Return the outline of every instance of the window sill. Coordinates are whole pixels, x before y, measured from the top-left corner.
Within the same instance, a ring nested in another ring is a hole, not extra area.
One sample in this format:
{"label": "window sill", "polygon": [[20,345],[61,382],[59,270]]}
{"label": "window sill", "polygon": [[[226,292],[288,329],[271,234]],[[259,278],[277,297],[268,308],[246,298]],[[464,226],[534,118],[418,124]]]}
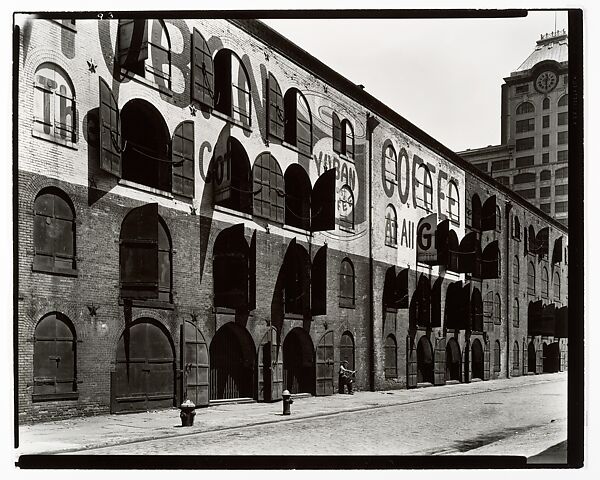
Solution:
{"label": "window sill", "polygon": [[122,77],[127,78],[139,83],[168,96],[171,97],[173,96],[173,92],[170,88],[162,86],[143,77],[124,68],[121,68],[120,71]]}
{"label": "window sill", "polygon": [[77,400],[79,396],[79,392],[68,392],[66,393],[42,394],[32,394],[32,400],[34,403],[41,402],[49,401],[68,400]]}
{"label": "window sill", "polygon": [[229,115],[223,113],[213,108],[212,112],[211,112],[214,117],[218,118],[238,127],[247,132],[251,133],[252,131],[251,125],[246,125],[238,120],[235,119]]}
{"label": "window sill", "polygon": [[347,227],[340,226],[339,229],[342,233],[343,232],[351,234],[355,234],[356,233],[354,229],[355,228]]}
{"label": "window sill", "polygon": [[71,277],[75,278],[78,277],[78,269],[73,269],[54,267],[50,267],[48,268],[40,266],[36,266],[35,263],[32,267],[32,272],[40,273],[44,273],[63,276]]}
{"label": "window sill", "polygon": [[230,208],[219,205],[214,205],[213,207],[214,211],[216,211],[246,219],[250,220],[254,220],[251,214],[246,213],[231,209]]}
{"label": "window sill", "polygon": [[349,304],[340,302],[339,305],[340,308],[351,309],[353,310],[357,308],[356,307],[355,304]]}
{"label": "window sill", "polygon": [[161,196],[165,198],[172,199],[175,197],[169,192],[165,191],[151,187],[131,181],[123,179],[119,179],[118,182],[119,185],[131,188],[140,191],[157,195]]}
{"label": "window sill", "polygon": [[65,147],[77,151],[78,149],[75,143],[71,141],[63,139],[54,135],[42,133],[32,129],[32,135],[33,137],[48,141]]}
{"label": "window sill", "polygon": [[[148,300],[135,299],[131,300],[131,307],[150,308],[164,310],[174,310],[174,305],[172,302],[150,299]],[[125,305],[125,301],[123,298],[119,298],[119,305],[121,306]]]}

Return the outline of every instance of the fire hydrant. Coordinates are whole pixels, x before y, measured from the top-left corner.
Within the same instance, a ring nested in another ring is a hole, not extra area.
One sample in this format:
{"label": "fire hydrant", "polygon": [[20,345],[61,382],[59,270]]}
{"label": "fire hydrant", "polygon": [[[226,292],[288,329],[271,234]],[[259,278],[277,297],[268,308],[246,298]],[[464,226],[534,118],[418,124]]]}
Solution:
{"label": "fire hydrant", "polygon": [[290,392],[288,390],[284,390],[282,393],[283,405],[283,415],[290,415],[290,405],[294,402],[292,401]]}
{"label": "fire hydrant", "polygon": [[188,399],[183,403],[181,404],[180,409],[181,411],[180,416],[182,423],[182,427],[193,426],[194,418],[196,414],[195,409],[196,408],[195,404]]}

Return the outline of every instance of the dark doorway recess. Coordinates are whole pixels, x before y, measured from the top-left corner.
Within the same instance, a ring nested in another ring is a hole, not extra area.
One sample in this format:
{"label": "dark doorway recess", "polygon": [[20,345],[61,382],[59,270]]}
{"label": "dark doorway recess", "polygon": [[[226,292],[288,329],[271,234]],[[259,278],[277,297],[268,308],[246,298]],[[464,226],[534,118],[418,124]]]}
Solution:
{"label": "dark doorway recess", "polygon": [[536,373],[536,352],[535,347],[533,341],[531,341],[528,346],[528,367],[527,371],[530,373]]}
{"label": "dark doorway recess", "polygon": [[457,341],[452,337],[448,342],[446,348],[446,380],[452,380],[461,381],[461,355],[460,348]]}
{"label": "dark doorway recess", "polygon": [[270,328],[261,341],[258,354],[258,401],[270,402],[282,399],[283,383],[283,367],[282,350],[280,346],[278,331],[274,328]]}
{"label": "dark doorway recess", "polygon": [[549,344],[543,343],[543,373],[554,373],[559,371],[560,363],[560,348],[558,342],[554,342]]}
{"label": "dark doorway recess", "polygon": [[434,375],[433,352],[431,344],[427,337],[422,336],[417,345],[417,383],[433,383],[434,379]]}
{"label": "dark doorway recess", "polygon": [[175,365],[173,345],[169,335],[159,323],[151,319],[142,319],[135,322],[124,331],[118,343],[116,355],[116,367],[113,377],[112,385],[113,395],[112,409],[114,413],[140,411],[173,406],[175,401]]}
{"label": "dark doorway recess", "polygon": [[242,398],[253,398],[253,385],[255,360],[256,354],[254,342],[246,329],[232,322],[231,322],[224,325],[217,331],[210,345],[210,400]]}
{"label": "dark doorway recess", "polygon": [[471,377],[472,379],[476,379],[475,378],[483,380],[484,378],[484,358],[483,349],[481,343],[479,339],[475,339],[472,344],[471,351],[472,355],[471,362],[472,360]]}
{"label": "dark doorway recess", "polygon": [[315,372],[314,349],[312,340],[306,331],[302,328],[296,327],[289,332],[286,336],[283,345],[283,372],[284,388],[291,393],[308,393],[315,394]]}

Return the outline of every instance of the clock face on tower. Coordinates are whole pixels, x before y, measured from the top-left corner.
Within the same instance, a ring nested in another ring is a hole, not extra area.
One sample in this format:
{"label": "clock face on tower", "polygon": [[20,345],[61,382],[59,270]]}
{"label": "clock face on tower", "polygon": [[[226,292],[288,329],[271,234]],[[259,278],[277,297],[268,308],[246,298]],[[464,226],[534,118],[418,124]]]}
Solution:
{"label": "clock face on tower", "polygon": [[540,92],[545,93],[549,92],[555,88],[557,84],[558,80],[557,75],[552,71],[544,71],[538,75],[535,81],[535,88]]}

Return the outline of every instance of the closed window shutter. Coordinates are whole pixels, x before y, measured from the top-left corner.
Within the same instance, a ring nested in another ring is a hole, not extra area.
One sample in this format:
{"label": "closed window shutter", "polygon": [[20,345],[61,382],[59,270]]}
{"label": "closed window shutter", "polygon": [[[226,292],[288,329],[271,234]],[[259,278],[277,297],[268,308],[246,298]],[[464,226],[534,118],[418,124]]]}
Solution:
{"label": "closed window shutter", "polygon": [[99,115],[100,137],[100,169],[121,178],[121,138],[118,105],[108,85],[100,76],[99,81]]}
{"label": "closed window shutter", "polygon": [[248,310],[251,311],[256,309],[256,231],[254,231],[251,241],[249,250],[248,259]]}
{"label": "closed window shutter", "polygon": [[494,195],[487,199],[484,203],[482,208],[481,229],[483,231],[492,231],[497,228],[496,221],[497,218],[496,213],[496,196]]}
{"label": "closed window shutter", "polygon": [[311,195],[311,231],[321,231],[330,230],[335,227],[336,171],[335,168],[327,171],[317,179]]}
{"label": "closed window shutter", "polygon": [[325,315],[327,312],[327,260],[327,245],[323,245],[317,252],[311,267],[311,293],[312,315]]}
{"label": "closed window shutter", "polygon": [[120,272],[121,298],[158,298],[158,203],[153,203],[137,208],[130,212],[123,222],[121,229],[120,244]]}
{"label": "closed window shutter", "polygon": [[214,70],[211,52],[206,41],[197,29],[194,28],[192,39],[192,87],[191,91],[192,99],[197,101],[211,108],[214,106]]}
{"label": "closed window shutter", "polygon": [[285,196],[283,175],[277,162],[271,154],[267,153],[263,153],[256,159],[253,169],[254,187],[253,211],[255,215],[282,223],[284,222],[285,207],[284,200]]}
{"label": "closed window shutter", "polygon": [[135,66],[148,58],[148,22],[144,19],[134,20],[120,19],[118,27],[117,56],[118,63],[121,67],[130,68]]}
{"label": "closed window shutter", "polygon": [[487,245],[483,251],[482,256],[481,279],[488,279],[499,278],[499,262],[500,258],[499,254],[498,241],[496,240]]}
{"label": "closed window shutter", "polygon": [[172,192],[187,197],[194,198],[194,123],[191,121],[184,121],[178,125],[173,135],[172,144]]}
{"label": "closed window shutter", "polygon": [[268,108],[268,131],[270,135],[280,140],[284,140],[284,104],[281,90],[277,81],[273,75],[269,73],[268,84],[269,105]]}
{"label": "closed window shutter", "polygon": [[332,113],[333,133],[333,148],[334,152],[338,153],[342,153],[342,132],[341,123],[339,118],[336,113]]}

